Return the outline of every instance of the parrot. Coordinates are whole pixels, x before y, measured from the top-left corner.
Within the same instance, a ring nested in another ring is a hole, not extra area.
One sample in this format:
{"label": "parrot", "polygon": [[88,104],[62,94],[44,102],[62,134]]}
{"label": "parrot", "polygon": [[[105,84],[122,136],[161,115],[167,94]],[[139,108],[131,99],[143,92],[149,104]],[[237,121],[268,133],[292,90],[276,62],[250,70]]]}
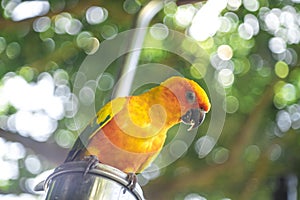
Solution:
{"label": "parrot", "polygon": [[181,122],[189,126],[188,130],[194,129],[202,124],[206,114],[210,109],[211,105],[208,96],[202,87],[194,81],[180,76],[172,76],[160,84],[141,94],[136,96],[118,97],[112,100],[106,104],[97,112],[95,116],[81,133],[68,154],[65,162],[82,160],[88,157],[93,157],[99,162],[116,168],[126,173],[130,178],[134,174],[140,173],[151,164],[163,148],[167,135],[168,130],[175,125]]}

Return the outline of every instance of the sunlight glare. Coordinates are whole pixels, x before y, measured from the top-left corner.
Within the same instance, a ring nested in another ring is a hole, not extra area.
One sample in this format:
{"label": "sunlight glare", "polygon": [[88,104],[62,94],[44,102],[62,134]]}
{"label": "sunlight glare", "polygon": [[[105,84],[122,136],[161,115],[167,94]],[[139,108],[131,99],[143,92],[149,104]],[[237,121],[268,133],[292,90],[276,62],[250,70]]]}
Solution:
{"label": "sunlight glare", "polygon": [[24,158],[26,154],[26,150],[24,146],[23,145],[23,144],[16,142],[6,142],[6,143],[5,147],[6,145],[7,152],[5,157],[11,160],[16,160]]}
{"label": "sunlight glare", "polygon": [[182,27],[186,27],[191,23],[196,12],[197,11],[195,7],[191,4],[186,4],[188,5],[179,6],[175,14],[175,18],[177,25],[181,26]]}
{"label": "sunlight glare", "polygon": [[0,167],[1,171],[0,176],[0,180],[7,180],[14,179],[18,179],[19,175],[19,169],[18,162],[16,161],[10,161],[12,160],[5,161],[1,159],[0,160]]}
{"label": "sunlight glare", "polygon": [[48,1],[25,1],[20,3],[13,9],[13,10],[11,14],[12,19],[15,21],[20,21],[26,19],[44,15],[48,13],[50,8],[50,5]]}
{"label": "sunlight glare", "polygon": [[9,104],[16,109],[16,112],[7,117],[7,119],[1,119],[1,127],[8,127],[6,128],[13,132],[17,132],[24,137],[30,137],[38,141],[46,141],[56,129],[58,124],[57,120],[64,119],[66,112],[69,117],[74,116],[78,109],[78,101],[70,91],[68,84],[69,78],[67,73],[63,70],[58,70],[54,72],[54,79],[50,74],[45,72],[40,74],[37,79],[37,82],[32,82],[28,83],[23,77],[15,74],[6,74],[3,79],[3,85],[0,91],[0,96],[4,99],[2,103],[6,108]]}
{"label": "sunlight glare", "polygon": [[216,33],[221,25],[221,20],[220,22],[219,16],[222,10],[226,8],[227,4],[227,1],[211,0],[206,3],[196,14],[189,29],[189,34],[195,39],[199,41],[203,41],[212,36]]}

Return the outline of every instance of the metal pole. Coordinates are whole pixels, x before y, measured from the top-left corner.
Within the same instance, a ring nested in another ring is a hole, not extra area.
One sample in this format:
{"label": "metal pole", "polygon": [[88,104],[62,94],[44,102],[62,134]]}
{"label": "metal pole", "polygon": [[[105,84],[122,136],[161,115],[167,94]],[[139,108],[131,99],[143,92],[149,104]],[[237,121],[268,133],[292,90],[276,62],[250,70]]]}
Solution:
{"label": "metal pole", "polygon": [[150,22],[153,18],[163,7],[165,1],[161,0],[153,0],[148,3],[141,11],[138,16],[136,24],[136,30],[132,37],[132,42],[130,48],[134,50],[128,53],[127,57],[125,58],[125,62],[121,72],[119,81],[116,90],[113,95],[114,98],[127,96],[129,95],[136,70],[141,51],[147,30],[148,29],[144,29],[149,26]]}

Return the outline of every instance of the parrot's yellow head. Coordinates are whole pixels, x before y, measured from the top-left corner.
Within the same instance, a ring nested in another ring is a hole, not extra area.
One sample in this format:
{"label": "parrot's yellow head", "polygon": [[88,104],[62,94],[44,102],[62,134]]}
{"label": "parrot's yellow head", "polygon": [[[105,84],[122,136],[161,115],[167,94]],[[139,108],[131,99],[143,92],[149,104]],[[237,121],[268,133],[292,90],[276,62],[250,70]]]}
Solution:
{"label": "parrot's yellow head", "polygon": [[191,126],[188,130],[195,128],[201,125],[205,118],[205,114],[210,110],[211,105],[208,97],[205,91],[197,83],[193,81],[179,76],[175,76],[168,79],[161,84],[163,86],[169,89],[176,97],[180,105],[182,114],[181,117],[181,121],[186,124],[191,125]]}

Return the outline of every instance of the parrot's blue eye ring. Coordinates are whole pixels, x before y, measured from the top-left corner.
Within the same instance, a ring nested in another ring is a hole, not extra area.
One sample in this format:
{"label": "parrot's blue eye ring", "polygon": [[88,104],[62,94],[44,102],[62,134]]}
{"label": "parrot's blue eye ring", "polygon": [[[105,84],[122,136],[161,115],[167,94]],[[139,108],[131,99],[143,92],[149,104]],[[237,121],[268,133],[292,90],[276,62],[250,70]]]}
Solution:
{"label": "parrot's blue eye ring", "polygon": [[196,98],[196,96],[194,92],[192,91],[187,91],[186,94],[186,98],[189,103],[194,103]]}

